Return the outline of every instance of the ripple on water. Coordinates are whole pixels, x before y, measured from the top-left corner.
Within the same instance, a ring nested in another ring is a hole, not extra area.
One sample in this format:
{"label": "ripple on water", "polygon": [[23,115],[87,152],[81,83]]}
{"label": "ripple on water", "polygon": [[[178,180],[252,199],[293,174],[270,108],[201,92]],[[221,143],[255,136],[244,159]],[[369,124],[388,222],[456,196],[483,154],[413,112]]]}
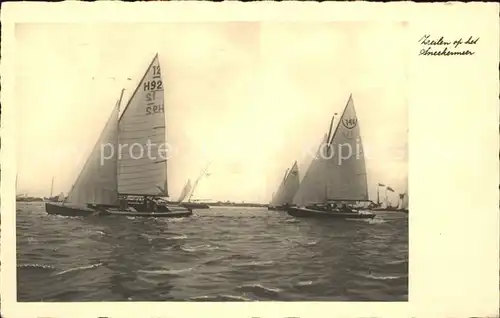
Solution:
{"label": "ripple on water", "polygon": [[211,209],[196,212],[196,216],[181,219],[107,218],[72,218],[46,215],[43,205],[32,204],[18,206],[17,221],[18,301],[101,301],[132,300],[247,301],[284,300],[310,301],[341,300],[406,300],[408,292],[408,217],[380,218],[372,222],[295,219],[284,213],[270,212],[264,209]]}

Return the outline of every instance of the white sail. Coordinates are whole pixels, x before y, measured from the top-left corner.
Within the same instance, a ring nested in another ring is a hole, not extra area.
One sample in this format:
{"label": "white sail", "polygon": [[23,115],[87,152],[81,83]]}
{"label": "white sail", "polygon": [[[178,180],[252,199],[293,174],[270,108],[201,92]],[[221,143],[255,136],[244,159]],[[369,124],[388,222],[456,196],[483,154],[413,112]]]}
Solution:
{"label": "white sail", "polygon": [[297,161],[295,161],[287,176],[285,181],[283,185],[283,190],[280,197],[278,199],[278,205],[293,204],[293,199],[299,187],[299,179],[300,181],[298,166]]}
{"label": "white sail", "polygon": [[280,197],[282,196],[284,189],[284,185],[287,177],[288,175],[289,169],[288,167],[283,178],[281,181],[279,186],[277,190],[274,194],[271,201],[270,205],[272,206],[276,206],[280,205]]}
{"label": "white sail", "polygon": [[182,202],[187,196],[190,192],[192,187],[190,178],[188,180],[180,194],[179,199],[178,198],[177,202]]}
{"label": "white sail", "polygon": [[325,197],[324,188],[325,190],[325,172],[324,174],[325,163],[324,156],[320,153],[324,150],[327,140],[327,134],[325,134],[311,163],[299,185],[298,189],[293,198],[293,204],[299,206],[304,206],[308,204],[322,202],[324,201]]}
{"label": "white sail", "polygon": [[[69,193],[66,202],[77,204],[85,204],[89,203],[104,204],[116,204],[117,200],[117,180],[116,176],[117,166],[117,157],[116,152],[111,153],[111,148],[115,148],[117,141],[117,134],[118,136],[117,126],[119,110],[119,103],[117,103],[100,136],[77,179]],[[103,154],[101,154],[103,148]]]}
{"label": "white sail", "polygon": [[118,193],[125,195],[157,195],[168,196],[166,160],[166,133],[164,107],[164,91],[158,55],[156,54],[124,110],[119,121],[119,141],[120,147],[118,165]]}
{"label": "white sail", "polygon": [[408,210],[409,201],[408,197],[408,193],[404,193],[402,194],[403,198],[401,199],[401,203],[398,207],[398,210]]}
{"label": "white sail", "polygon": [[368,200],[368,194],[367,175],[365,166],[365,162],[358,117],[357,119],[352,94],[349,99],[329,144],[330,145],[326,161],[327,177],[326,187],[325,191],[327,200]]}

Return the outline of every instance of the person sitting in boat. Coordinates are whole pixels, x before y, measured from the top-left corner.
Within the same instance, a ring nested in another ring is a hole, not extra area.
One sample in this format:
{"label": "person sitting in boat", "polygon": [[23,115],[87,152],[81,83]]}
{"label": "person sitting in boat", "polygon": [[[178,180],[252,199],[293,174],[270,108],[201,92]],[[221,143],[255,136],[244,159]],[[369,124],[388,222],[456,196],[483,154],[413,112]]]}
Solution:
{"label": "person sitting in boat", "polygon": [[340,208],[341,212],[351,212],[351,211],[347,206],[346,204],[342,204]]}
{"label": "person sitting in boat", "polygon": [[157,212],[157,206],[158,206],[156,201],[152,199],[151,201],[150,199],[151,207],[151,208],[153,212]]}
{"label": "person sitting in boat", "polygon": [[123,210],[127,210],[129,208],[128,204],[128,200],[125,198],[121,198],[119,201],[120,208]]}
{"label": "person sitting in boat", "polygon": [[149,211],[149,198],[146,196],[144,196],[143,203],[145,211]]}

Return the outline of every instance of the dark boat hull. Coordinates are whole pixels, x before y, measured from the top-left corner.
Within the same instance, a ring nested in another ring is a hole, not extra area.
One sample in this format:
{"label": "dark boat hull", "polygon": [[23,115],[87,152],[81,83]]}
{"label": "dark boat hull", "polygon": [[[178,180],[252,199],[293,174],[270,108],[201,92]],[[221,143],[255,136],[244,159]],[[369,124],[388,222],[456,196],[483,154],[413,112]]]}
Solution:
{"label": "dark boat hull", "polygon": [[290,207],[282,206],[268,206],[268,210],[279,211],[288,211],[286,210]]}
{"label": "dark boat hull", "polygon": [[108,214],[106,210],[91,208],[87,206],[82,205],[78,205],[47,202],[45,204],[45,208],[47,213],[53,215],[70,216],[90,216],[101,215]]}
{"label": "dark boat hull", "polygon": [[208,209],[211,207],[207,204],[203,203],[190,202],[186,202],[184,203],[180,203],[180,205],[188,209]]}
{"label": "dark boat hull", "polygon": [[46,203],[45,207],[48,214],[74,217],[85,216],[98,216],[115,215],[120,216],[143,217],[180,218],[192,216],[192,211],[184,208],[180,208],[164,211],[158,211],[154,212],[150,211],[141,211],[125,210],[118,208],[115,206],[98,206],[94,207],[87,205],[79,205],[56,203]]}
{"label": "dark boat hull", "polygon": [[185,211],[187,212],[148,212],[130,211],[116,210],[114,211],[112,210],[108,212],[111,215],[125,216],[134,217],[143,217],[166,218],[181,218],[188,217],[192,216],[192,211],[188,210]]}
{"label": "dark boat hull", "polygon": [[319,218],[327,218],[350,219],[371,219],[375,217],[375,215],[371,213],[344,212],[333,211],[319,210],[306,208],[291,207],[287,209],[287,213],[292,216],[296,217]]}

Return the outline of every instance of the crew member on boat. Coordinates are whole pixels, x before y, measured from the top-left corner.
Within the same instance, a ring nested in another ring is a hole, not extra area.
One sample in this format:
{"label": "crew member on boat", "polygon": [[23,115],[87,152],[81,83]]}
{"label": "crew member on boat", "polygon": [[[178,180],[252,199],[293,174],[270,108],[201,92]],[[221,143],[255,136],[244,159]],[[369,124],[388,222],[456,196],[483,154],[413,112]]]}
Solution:
{"label": "crew member on boat", "polygon": [[128,200],[126,198],[123,198],[119,199],[119,204],[121,209],[123,210],[127,210],[129,208],[128,204]]}

